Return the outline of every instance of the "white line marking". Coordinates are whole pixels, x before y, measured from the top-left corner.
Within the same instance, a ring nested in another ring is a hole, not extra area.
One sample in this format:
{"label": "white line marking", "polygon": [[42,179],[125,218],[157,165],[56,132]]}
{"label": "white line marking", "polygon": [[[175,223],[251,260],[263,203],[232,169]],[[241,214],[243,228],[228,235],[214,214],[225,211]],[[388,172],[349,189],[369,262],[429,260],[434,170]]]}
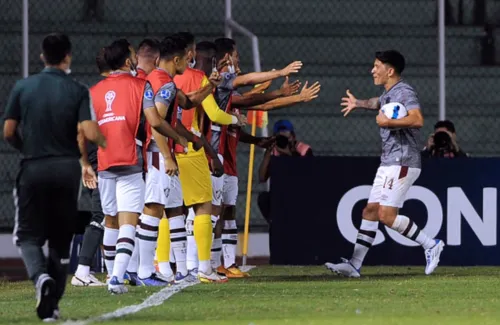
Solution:
{"label": "white line marking", "polygon": [[85,325],[90,324],[96,322],[100,322],[108,320],[115,318],[119,318],[127,315],[136,313],[144,309],[161,305],[162,303],[170,298],[175,294],[186,288],[201,283],[199,282],[190,282],[188,283],[183,283],[165,288],[154,294],[145,299],[141,304],[128,306],[118,309],[113,312],[104,314],[100,316],[81,321],[73,321],[69,320],[63,323],[63,325]]}

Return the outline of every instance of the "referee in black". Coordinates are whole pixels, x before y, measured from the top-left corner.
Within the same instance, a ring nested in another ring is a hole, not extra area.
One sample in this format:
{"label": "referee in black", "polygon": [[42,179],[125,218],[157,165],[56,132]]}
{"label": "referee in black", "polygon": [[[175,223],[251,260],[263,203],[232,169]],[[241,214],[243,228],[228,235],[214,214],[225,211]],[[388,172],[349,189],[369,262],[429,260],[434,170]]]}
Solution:
{"label": "referee in black", "polygon": [[[48,321],[59,318],[58,304],[64,292],[69,263],[69,256],[77,210],[80,181],[82,170],[79,160],[81,156],[77,138],[79,131],[89,140],[103,147],[107,146],[105,140],[93,118],[89,93],[86,87],[69,77],[72,45],[67,35],[60,34],[51,34],[43,39],[41,59],[45,62],[45,68],[40,73],[19,81],[15,85],[8,100],[4,117],[3,138],[12,146],[21,152],[22,158],[14,192],[16,207],[16,216],[14,234],[14,241],[19,247],[29,276],[36,286],[37,305],[36,310],[39,318]],[[48,261],[44,256],[42,247],[48,240],[49,252]]]}

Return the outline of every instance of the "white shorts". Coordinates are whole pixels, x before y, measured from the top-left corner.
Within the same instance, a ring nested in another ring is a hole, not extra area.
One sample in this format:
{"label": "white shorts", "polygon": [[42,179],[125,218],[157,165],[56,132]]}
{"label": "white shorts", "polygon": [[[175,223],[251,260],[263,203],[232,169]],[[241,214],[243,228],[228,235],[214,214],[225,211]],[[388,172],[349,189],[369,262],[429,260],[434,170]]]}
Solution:
{"label": "white shorts", "polygon": [[401,208],[406,198],[407,193],[411,187],[418,178],[422,170],[418,168],[412,168],[400,166],[380,166],[377,171],[368,201],[368,203],[378,203],[383,206],[397,207]]}
{"label": "white shorts", "polygon": [[222,202],[224,205],[235,206],[236,204],[238,193],[238,177],[236,176],[230,176],[225,174],[224,173],[223,178]]}
{"label": "white shorts", "polygon": [[165,193],[166,201],[165,208],[174,208],[183,206],[183,197],[181,184],[179,176],[170,176],[165,174],[167,184],[167,188],[164,193]]}
{"label": "white shorts", "polygon": [[111,216],[116,216],[118,212],[125,212],[142,213],[144,206],[144,197],[145,185],[142,172],[124,176],[117,176],[114,178],[104,178],[98,177],[98,184],[103,214]]}
{"label": "white shorts", "polygon": [[[217,206],[221,206],[222,204],[222,194],[224,181],[224,177],[225,175],[220,176],[222,177],[217,177],[211,176],[212,186],[212,204]],[[222,155],[218,153],[218,157],[222,164],[224,160]]]}
{"label": "white shorts", "polygon": [[147,152],[148,170],[146,177],[145,204],[152,203],[163,205],[168,208],[178,207],[183,205],[183,197],[179,178],[176,176],[170,177],[165,173],[164,159],[161,153]]}

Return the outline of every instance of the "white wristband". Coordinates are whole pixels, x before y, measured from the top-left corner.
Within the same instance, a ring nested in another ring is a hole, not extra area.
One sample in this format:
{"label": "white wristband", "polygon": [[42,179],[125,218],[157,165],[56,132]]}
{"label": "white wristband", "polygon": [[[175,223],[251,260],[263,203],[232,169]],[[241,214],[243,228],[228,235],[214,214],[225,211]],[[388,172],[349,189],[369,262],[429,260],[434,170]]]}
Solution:
{"label": "white wristband", "polygon": [[239,121],[237,117],[233,115],[230,117],[232,117],[232,121],[231,124],[238,124]]}

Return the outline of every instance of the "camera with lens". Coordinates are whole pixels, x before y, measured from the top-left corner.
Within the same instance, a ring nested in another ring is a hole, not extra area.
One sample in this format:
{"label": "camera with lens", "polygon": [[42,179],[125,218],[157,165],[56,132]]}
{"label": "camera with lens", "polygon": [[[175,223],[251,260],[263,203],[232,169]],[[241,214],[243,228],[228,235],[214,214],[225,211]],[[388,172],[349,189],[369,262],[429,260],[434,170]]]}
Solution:
{"label": "camera with lens", "polygon": [[450,136],[447,132],[442,131],[434,133],[433,142],[434,144],[432,149],[434,157],[435,156],[442,157],[455,152],[454,146],[452,140]]}
{"label": "camera with lens", "polygon": [[286,149],[288,147],[289,141],[288,137],[281,135],[277,135],[276,138],[276,146],[281,149]]}

